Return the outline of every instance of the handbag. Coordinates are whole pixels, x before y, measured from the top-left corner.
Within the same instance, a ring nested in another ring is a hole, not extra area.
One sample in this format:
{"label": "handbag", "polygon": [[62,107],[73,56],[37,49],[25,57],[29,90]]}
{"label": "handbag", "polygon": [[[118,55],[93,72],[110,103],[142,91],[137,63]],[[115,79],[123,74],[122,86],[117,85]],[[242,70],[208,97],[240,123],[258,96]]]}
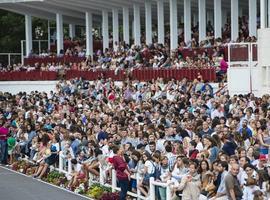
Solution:
{"label": "handbag", "polygon": [[214,196],[216,188],[215,184],[214,186],[214,181],[212,178],[210,182],[209,181],[205,188],[201,193],[202,194],[208,197],[210,197]]}

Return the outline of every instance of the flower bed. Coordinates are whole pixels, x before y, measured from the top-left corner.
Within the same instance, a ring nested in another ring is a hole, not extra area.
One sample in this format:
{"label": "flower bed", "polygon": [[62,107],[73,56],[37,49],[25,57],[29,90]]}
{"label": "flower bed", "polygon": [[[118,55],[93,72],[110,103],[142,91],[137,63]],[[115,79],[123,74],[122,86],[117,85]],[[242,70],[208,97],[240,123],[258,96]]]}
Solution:
{"label": "flower bed", "polygon": [[[74,188],[74,193],[81,194],[93,199],[100,200],[117,200],[121,197],[120,196],[118,192],[112,192],[112,189],[110,188],[97,183],[93,184],[89,187],[88,186],[88,182],[89,181],[85,180],[84,181],[80,183],[78,187]],[[68,181],[64,173],[61,173],[57,171],[54,170],[50,172],[41,180],[60,187],[66,188],[68,184]],[[28,175],[30,175],[34,174],[37,167],[32,165],[26,161],[24,160],[14,162],[11,168],[15,171]]]}
{"label": "flower bed", "polygon": [[106,187],[99,184],[93,184],[86,193],[87,196],[91,198],[98,199],[100,199],[104,193],[109,193],[113,192],[111,190],[111,188]]}
{"label": "flower bed", "polygon": [[[30,170],[28,169],[32,168],[30,164],[27,161],[23,160],[19,160],[21,161],[14,162],[12,165],[12,170],[22,173],[29,175],[31,175],[30,172]],[[34,171],[34,168],[33,169]]]}
{"label": "flower bed", "polygon": [[66,174],[60,173],[57,171],[52,171],[48,173],[47,176],[42,179],[43,181],[53,184],[57,186],[66,187],[68,183],[68,181],[65,175]]}

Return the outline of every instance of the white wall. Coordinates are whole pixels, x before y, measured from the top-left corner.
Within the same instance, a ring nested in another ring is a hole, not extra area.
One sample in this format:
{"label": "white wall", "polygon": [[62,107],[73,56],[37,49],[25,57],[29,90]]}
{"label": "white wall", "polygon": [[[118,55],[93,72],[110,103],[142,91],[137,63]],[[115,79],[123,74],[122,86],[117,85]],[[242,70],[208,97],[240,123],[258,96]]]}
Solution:
{"label": "white wall", "polygon": [[228,87],[229,93],[230,95],[241,94],[247,94],[251,92],[255,94],[257,97],[257,95],[261,96],[259,93],[260,89],[259,84],[259,68],[255,66],[250,68],[247,66],[241,66],[237,67],[235,65],[234,67],[230,67],[228,70]]}
{"label": "white wall", "polygon": [[260,69],[258,73],[260,78],[259,80],[260,90],[261,95],[265,94],[269,94],[270,90],[270,58],[269,54],[270,50],[270,36],[269,38],[270,32],[270,28],[266,28],[264,29],[259,29],[258,32],[258,55],[259,69]]}
{"label": "white wall", "polygon": [[51,91],[55,91],[57,81],[0,81],[0,91],[3,92],[8,92],[12,94],[16,94],[20,92],[25,92],[29,93],[32,91],[46,92],[48,93]]}

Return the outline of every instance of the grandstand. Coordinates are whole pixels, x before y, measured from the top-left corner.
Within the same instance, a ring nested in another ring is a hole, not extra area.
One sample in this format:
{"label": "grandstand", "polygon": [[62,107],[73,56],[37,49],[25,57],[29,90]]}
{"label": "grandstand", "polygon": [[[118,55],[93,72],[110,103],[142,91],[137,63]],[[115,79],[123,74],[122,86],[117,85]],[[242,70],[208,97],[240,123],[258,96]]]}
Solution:
{"label": "grandstand", "polygon": [[[0,53],[1,56],[7,56],[7,62],[0,65],[0,177],[0,186],[6,184],[8,193],[1,197],[13,200],[28,192],[27,199],[96,199],[105,200],[116,199],[169,200],[181,199],[185,200],[270,199],[270,68],[270,0],[88,0],[0,0],[0,9],[21,14],[25,17],[25,40],[21,41],[21,52]],[[34,40],[32,21],[34,17],[48,20],[48,40]],[[83,27],[84,35],[80,37],[76,35],[76,26]],[[52,21],[56,24],[55,39],[49,25]],[[12,55],[21,55],[21,62],[12,62]],[[64,23],[69,27],[69,37],[64,37]],[[18,189],[13,195],[8,188],[13,186]],[[4,190],[0,187],[0,194]]]}

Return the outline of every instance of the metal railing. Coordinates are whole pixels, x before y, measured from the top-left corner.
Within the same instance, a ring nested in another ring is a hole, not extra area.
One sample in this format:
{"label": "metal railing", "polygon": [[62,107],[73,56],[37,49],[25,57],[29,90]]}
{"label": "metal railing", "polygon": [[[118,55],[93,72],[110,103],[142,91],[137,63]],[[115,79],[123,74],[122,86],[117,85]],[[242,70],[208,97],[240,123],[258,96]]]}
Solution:
{"label": "metal railing", "polygon": [[20,56],[21,58],[21,63],[23,63],[23,61],[22,54],[20,53],[0,53],[0,56],[6,56],[7,58],[7,64],[9,65],[13,64],[17,64],[19,62],[13,62],[15,63],[11,62],[13,60],[11,58],[15,56]]}
{"label": "metal railing", "polygon": [[[49,40],[32,40],[33,44],[33,48],[31,49],[35,52],[38,52],[38,56],[39,55],[41,54],[43,50],[44,50],[48,51],[46,50],[50,49],[50,47],[48,41]],[[26,51],[25,50],[25,42],[26,42],[25,40],[21,40],[21,58],[23,65],[24,63],[24,58],[28,56],[29,55],[25,55]],[[42,44],[44,43],[46,48],[42,48]],[[36,45],[34,44],[37,44],[37,48],[35,48]]]}

